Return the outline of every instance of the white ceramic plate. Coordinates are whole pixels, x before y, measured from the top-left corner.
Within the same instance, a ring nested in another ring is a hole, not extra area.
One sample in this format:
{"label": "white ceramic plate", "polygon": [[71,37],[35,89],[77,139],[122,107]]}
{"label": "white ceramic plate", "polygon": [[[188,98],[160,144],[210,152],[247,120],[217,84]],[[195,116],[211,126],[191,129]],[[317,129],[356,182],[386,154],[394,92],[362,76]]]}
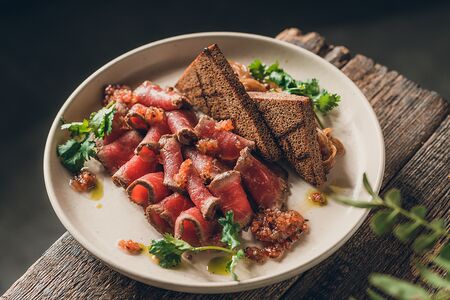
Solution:
{"label": "white ceramic plate", "polygon": [[[61,165],[56,155],[57,144],[62,143],[65,137],[59,128],[61,116],[70,121],[80,120],[99,108],[104,86],[109,83],[121,83],[134,85],[148,79],[163,85],[174,85],[181,73],[203,48],[217,42],[227,58],[247,64],[256,57],[268,63],[278,60],[284,69],[298,79],[317,78],[323,87],[342,96],[342,104],[328,118],[327,123],[333,126],[335,134],[346,146],[346,155],[339,160],[329,177],[328,183],[341,187],[342,192],[359,199],[370,199],[362,186],[362,175],[365,171],[376,190],[380,188],[384,167],[384,146],[382,134],[375,115],[367,100],[355,84],[336,68],[321,58],[299,47],[270,38],[250,34],[215,32],[184,35],[154,42],[131,51],[106,64],[87,79],[72,93],[56,116],[47,139],[44,160],[44,174],[47,191],[54,210],[65,227],[81,245],[112,268],[127,276],[150,285],[173,290],[198,293],[219,293],[240,291],[260,287],[290,278],[314,266],[332,254],[349,239],[366,217],[368,211],[339,205],[332,201],[326,207],[315,207],[308,205],[305,198],[310,187],[294,174],[290,175],[291,193],[288,204],[289,208],[299,210],[310,222],[311,230],[282,261],[270,261],[263,265],[253,265],[239,264],[237,271],[241,281],[237,282],[226,276],[212,275],[206,271],[204,257],[198,257],[195,264],[185,264],[178,269],[172,270],[163,269],[150,261],[148,257],[127,255],[116,247],[119,239],[133,239],[147,244],[160,236],[145,219],[141,209],[129,202],[124,191],[114,186],[108,177],[104,178],[104,198],[97,202],[71,190],[68,184],[70,175]],[[97,207],[100,202],[103,208]]]}

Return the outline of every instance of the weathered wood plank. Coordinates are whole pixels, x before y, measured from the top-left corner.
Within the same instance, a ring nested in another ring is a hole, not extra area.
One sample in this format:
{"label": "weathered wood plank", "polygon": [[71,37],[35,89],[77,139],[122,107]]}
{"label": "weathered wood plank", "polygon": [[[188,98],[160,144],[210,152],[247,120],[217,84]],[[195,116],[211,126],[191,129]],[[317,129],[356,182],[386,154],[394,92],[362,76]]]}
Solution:
{"label": "weathered wood plank", "polygon": [[[372,233],[366,221],[358,232],[333,256],[317,267],[308,272],[294,284],[284,296],[288,299],[297,299],[300,295],[307,299],[346,299],[352,295],[359,299],[363,299],[367,285],[366,277],[373,272],[388,273],[401,278],[412,280],[417,279],[417,274],[411,273],[410,258],[412,253],[409,246],[404,245],[391,236],[377,237]],[[413,157],[389,183],[384,186],[383,192],[392,187],[397,187],[402,191],[404,202],[408,208],[414,205],[422,204],[429,208],[428,218],[432,219],[438,217],[446,218],[448,223],[450,219],[450,183],[448,178],[450,162],[450,142],[448,134],[450,130],[450,117],[448,116],[440,125],[438,129]]]}
{"label": "weathered wood plank", "polygon": [[[435,93],[424,90],[397,73],[375,63],[370,59],[361,55],[352,56],[346,47],[328,45],[323,37],[316,33],[303,34],[297,29],[287,29],[276,37],[300,46],[320,55],[342,70],[351,79],[357,84],[372,104],[377,114],[385,137],[387,152],[385,183],[394,178],[388,186],[394,185],[401,186],[413,182],[415,188],[420,187],[418,179],[410,181],[408,177],[410,171],[403,173],[415,160],[408,163],[411,157],[415,158],[422,152],[427,158],[429,153],[421,147],[448,114],[449,110],[448,104]],[[67,232],[5,293],[4,297],[8,299],[77,298],[124,299],[159,298],[191,299],[205,298],[205,296],[172,292],[148,286],[129,279],[111,270],[84,250]],[[342,296],[353,294],[361,295],[365,283],[361,278],[371,270],[390,271],[396,272],[399,260],[397,253],[405,249],[394,240],[389,238],[380,240],[371,235],[365,223],[356,235],[336,254],[320,266],[303,275],[275,285],[248,292],[225,295],[212,295],[217,299],[277,299],[286,291],[288,297],[304,296],[306,298],[329,297],[340,288]],[[416,201],[422,201],[430,187],[418,191]],[[435,185],[436,196],[441,195],[446,186]],[[422,164],[432,160],[418,160],[414,168],[423,168]],[[436,148],[434,135],[425,145]],[[350,285],[345,279],[353,275],[354,282]],[[437,170],[424,168],[429,172],[443,172],[442,169]],[[385,268],[376,268],[381,259]],[[439,213],[439,208],[432,208],[432,214]],[[376,257],[368,257],[366,253],[377,253]],[[440,136],[446,122],[436,134]],[[400,256],[406,261],[407,255]],[[393,176],[402,168],[398,176]],[[404,176],[404,182],[398,180]],[[339,286],[344,283],[345,289]],[[408,192],[408,200],[412,194]]]}

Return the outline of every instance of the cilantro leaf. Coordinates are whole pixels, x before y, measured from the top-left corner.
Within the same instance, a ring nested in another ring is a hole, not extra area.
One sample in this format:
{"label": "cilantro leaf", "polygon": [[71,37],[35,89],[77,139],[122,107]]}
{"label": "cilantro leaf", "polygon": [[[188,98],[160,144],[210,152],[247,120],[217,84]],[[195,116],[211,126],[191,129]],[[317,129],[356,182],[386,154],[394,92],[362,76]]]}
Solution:
{"label": "cilantro leaf", "polygon": [[268,67],[258,59],[255,59],[248,67],[253,77],[257,80],[264,83],[272,82],[278,85],[282,90],[292,94],[300,95],[309,97],[313,103],[315,110],[324,114],[327,113],[339,105],[340,100],[340,96],[336,94],[332,94],[325,90],[320,88],[317,78],[305,81],[299,81],[294,79],[291,75],[287,73],[280,67],[278,61]]}
{"label": "cilantro leaf", "polygon": [[324,114],[330,111],[334,108],[338,106],[340,101],[340,96],[336,94],[331,94],[324,90],[322,90],[322,93],[317,97],[313,99],[314,104],[316,109]]}
{"label": "cilantro leaf", "polygon": [[234,249],[240,245],[239,236],[240,227],[239,224],[234,222],[234,216],[233,211],[227,211],[224,218],[220,218],[218,221],[219,223],[222,227],[222,236],[221,241],[225,243],[229,246],[230,249]]}
{"label": "cilantro leaf", "polygon": [[239,281],[238,280],[238,278],[235,272],[234,271],[237,264],[239,260],[243,258],[245,255],[243,250],[241,249],[232,256],[230,260],[227,264],[226,266],[226,270],[232,275],[233,280]]}
{"label": "cilantro leaf", "polygon": [[255,59],[248,67],[250,72],[255,79],[259,80],[263,80],[265,76],[265,71],[266,67],[259,59]]}
{"label": "cilantro leaf", "polygon": [[181,255],[186,251],[191,250],[194,248],[186,242],[182,240],[174,238],[171,234],[165,234],[162,240],[153,240],[149,248],[149,252],[157,257],[159,261],[159,265],[164,268],[172,268],[180,264],[181,260]]}
{"label": "cilantro leaf", "polygon": [[91,127],[95,137],[99,138],[103,138],[107,135],[111,133],[112,129],[112,124],[116,110],[114,103],[112,105],[103,108],[98,111],[91,114],[89,121],[89,126]]}
{"label": "cilantro leaf", "polygon": [[77,136],[83,135],[90,132],[91,130],[91,128],[89,126],[89,121],[86,119],[85,119],[81,122],[74,122],[70,123],[62,124],[61,129],[64,130],[68,130],[71,134],[72,137]]}
{"label": "cilantro leaf", "polygon": [[76,172],[80,171],[86,161],[95,156],[95,144],[92,140],[86,139],[80,142],[74,139],[69,139],[65,144],[59,145],[57,149],[57,153],[62,163],[68,170],[72,172]]}

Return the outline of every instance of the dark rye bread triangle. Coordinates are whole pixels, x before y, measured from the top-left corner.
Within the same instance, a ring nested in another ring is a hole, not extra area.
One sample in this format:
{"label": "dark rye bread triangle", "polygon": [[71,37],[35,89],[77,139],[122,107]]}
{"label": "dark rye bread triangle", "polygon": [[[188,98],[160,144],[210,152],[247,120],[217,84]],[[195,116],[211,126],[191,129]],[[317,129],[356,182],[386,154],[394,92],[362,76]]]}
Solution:
{"label": "dark rye bread triangle", "polygon": [[285,157],[295,169],[306,181],[315,186],[320,186],[326,181],[326,177],[322,161],[322,157],[317,139],[317,133],[314,112],[309,98],[286,93],[258,92],[249,92],[250,97],[257,105],[260,112],[281,146]]}
{"label": "dark rye bread triangle", "polygon": [[258,110],[256,105],[250,98],[236,75],[217,45],[215,44],[204,49],[190,65],[185,71],[175,86],[179,91],[185,94],[191,104],[198,109],[216,119],[229,119],[233,120],[236,133],[255,142],[257,148],[262,156],[269,161],[277,161],[282,157],[281,150],[267,125]]}

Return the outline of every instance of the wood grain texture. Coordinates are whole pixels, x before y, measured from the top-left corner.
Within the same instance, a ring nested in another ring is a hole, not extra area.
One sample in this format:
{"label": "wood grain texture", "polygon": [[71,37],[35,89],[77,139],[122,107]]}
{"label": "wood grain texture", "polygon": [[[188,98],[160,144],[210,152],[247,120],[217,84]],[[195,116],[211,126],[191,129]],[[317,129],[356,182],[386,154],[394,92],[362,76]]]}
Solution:
{"label": "wood grain texture", "polygon": [[[330,298],[341,299],[353,295],[363,298],[367,283],[365,279],[371,271],[385,272],[411,279],[416,278],[410,271],[409,253],[406,247],[391,237],[378,238],[372,234],[366,221],[355,235],[339,251],[317,267],[295,278],[261,289],[233,294],[204,296],[173,292],[145,285],[127,278],[110,269],[83,249],[67,232],[2,296],[2,299],[53,299],[57,298],[72,299],[201,299],[205,298],[224,299],[277,299],[281,297],[313,299]],[[374,108],[383,131],[386,145],[386,167],[383,190],[395,186],[401,189],[409,206],[420,203],[430,207],[430,216],[449,216],[449,206],[450,186],[448,177],[450,161],[448,134],[450,127],[448,103],[437,94],[423,89],[396,72],[385,67],[362,55],[352,56],[347,48],[327,44],[324,38],[318,33],[303,34],[299,29],[291,28],[280,33],[277,38],[305,48],[323,57],[340,69],[359,86]]]}

